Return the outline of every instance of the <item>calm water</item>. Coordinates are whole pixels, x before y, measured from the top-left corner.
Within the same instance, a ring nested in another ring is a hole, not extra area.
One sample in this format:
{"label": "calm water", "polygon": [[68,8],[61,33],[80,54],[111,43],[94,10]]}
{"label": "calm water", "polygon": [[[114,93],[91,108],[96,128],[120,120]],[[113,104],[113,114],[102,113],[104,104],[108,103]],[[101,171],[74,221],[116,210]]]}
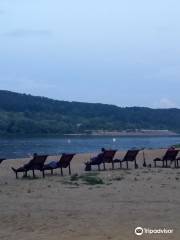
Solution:
{"label": "calm water", "polygon": [[34,152],[38,153],[57,154],[64,152],[71,152],[75,153],[92,152],[98,151],[102,147],[123,150],[134,148],[158,148],[171,146],[171,145],[180,143],[180,135],[175,137],[113,137],[72,137],[50,138],[28,138],[8,139],[0,138],[0,158],[2,157],[11,158],[15,158],[24,157],[34,153]]}

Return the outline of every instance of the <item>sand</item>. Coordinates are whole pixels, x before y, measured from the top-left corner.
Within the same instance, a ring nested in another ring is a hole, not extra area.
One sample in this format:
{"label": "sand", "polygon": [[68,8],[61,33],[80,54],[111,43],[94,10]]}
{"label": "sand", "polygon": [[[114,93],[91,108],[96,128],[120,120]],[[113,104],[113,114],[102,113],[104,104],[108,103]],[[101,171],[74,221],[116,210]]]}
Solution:
{"label": "sand", "polygon": [[[81,180],[71,182],[67,169],[64,172],[66,176],[62,177],[57,169],[55,176],[47,175],[44,180],[37,172],[38,179],[20,179],[16,180],[10,166],[18,167],[29,159],[19,160],[6,160],[0,166],[0,240],[103,240],[161,239],[180,239],[180,169],[168,168],[169,169],[155,168],[148,169],[142,167],[142,154],[139,154],[138,159],[139,169],[134,169],[134,164],[130,165],[130,170],[109,170],[100,172],[98,177],[102,179],[104,184],[96,185],[90,185],[86,184]],[[134,234],[134,229],[139,226],[149,228],[166,228],[174,230],[173,234],[158,234],[149,235],[145,234],[139,237]],[[72,174],[77,173],[80,175],[85,174],[83,162],[87,160],[95,154],[82,154],[76,156],[72,162]],[[155,156],[161,156],[165,150],[149,150],[144,153],[149,164],[152,160]],[[121,156],[125,153],[118,153],[117,157]],[[58,157],[51,157],[47,160],[55,159]],[[110,163],[106,168],[111,168]]]}

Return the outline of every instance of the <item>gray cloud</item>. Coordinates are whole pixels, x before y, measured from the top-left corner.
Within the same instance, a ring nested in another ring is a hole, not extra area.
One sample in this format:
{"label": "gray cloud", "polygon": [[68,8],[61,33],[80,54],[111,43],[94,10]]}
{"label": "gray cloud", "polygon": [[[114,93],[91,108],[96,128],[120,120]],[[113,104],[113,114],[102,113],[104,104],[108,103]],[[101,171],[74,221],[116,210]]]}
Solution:
{"label": "gray cloud", "polygon": [[1,35],[9,37],[47,37],[52,35],[52,32],[50,30],[36,29],[37,30],[33,29],[15,29],[17,30],[13,30],[2,34]]}

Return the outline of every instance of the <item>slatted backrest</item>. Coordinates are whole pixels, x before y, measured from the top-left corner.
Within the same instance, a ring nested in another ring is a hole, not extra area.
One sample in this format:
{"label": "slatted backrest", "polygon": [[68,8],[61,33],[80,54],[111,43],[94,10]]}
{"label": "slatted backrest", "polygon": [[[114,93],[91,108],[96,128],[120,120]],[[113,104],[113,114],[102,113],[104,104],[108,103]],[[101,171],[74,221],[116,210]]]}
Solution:
{"label": "slatted backrest", "polygon": [[48,156],[49,155],[36,155],[38,156],[33,156],[35,157],[31,160],[30,164],[30,168],[35,169],[42,169],[46,160]]}
{"label": "slatted backrest", "polygon": [[138,153],[139,153],[139,150],[128,150],[124,158],[124,160],[129,161],[135,161],[136,158]]}
{"label": "slatted backrest", "polygon": [[168,149],[170,150],[167,150],[163,158],[163,160],[171,160],[171,161],[175,160],[178,154],[179,150],[172,149]]}
{"label": "slatted backrest", "polygon": [[118,151],[116,150],[105,150],[102,155],[102,160],[106,162],[112,162],[116,152]]}
{"label": "slatted backrest", "polygon": [[62,154],[62,155],[59,161],[59,165],[64,168],[68,167],[71,161],[75,155],[76,154]]}

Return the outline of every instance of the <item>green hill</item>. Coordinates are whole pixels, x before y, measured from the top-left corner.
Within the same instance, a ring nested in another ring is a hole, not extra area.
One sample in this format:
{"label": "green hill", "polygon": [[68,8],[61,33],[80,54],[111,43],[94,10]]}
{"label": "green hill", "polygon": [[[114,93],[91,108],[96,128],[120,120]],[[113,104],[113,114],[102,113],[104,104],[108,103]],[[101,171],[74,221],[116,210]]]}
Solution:
{"label": "green hill", "polygon": [[146,129],[152,129],[163,130],[167,129],[173,131],[180,132],[180,109],[153,109],[141,107],[131,107],[123,108],[112,105],[74,102],[60,101],[50,99],[43,97],[38,97],[6,91],[0,91],[0,135],[24,135],[59,134],[82,133],[90,132],[93,130],[104,130],[111,131],[115,130],[119,131],[123,130]]}

